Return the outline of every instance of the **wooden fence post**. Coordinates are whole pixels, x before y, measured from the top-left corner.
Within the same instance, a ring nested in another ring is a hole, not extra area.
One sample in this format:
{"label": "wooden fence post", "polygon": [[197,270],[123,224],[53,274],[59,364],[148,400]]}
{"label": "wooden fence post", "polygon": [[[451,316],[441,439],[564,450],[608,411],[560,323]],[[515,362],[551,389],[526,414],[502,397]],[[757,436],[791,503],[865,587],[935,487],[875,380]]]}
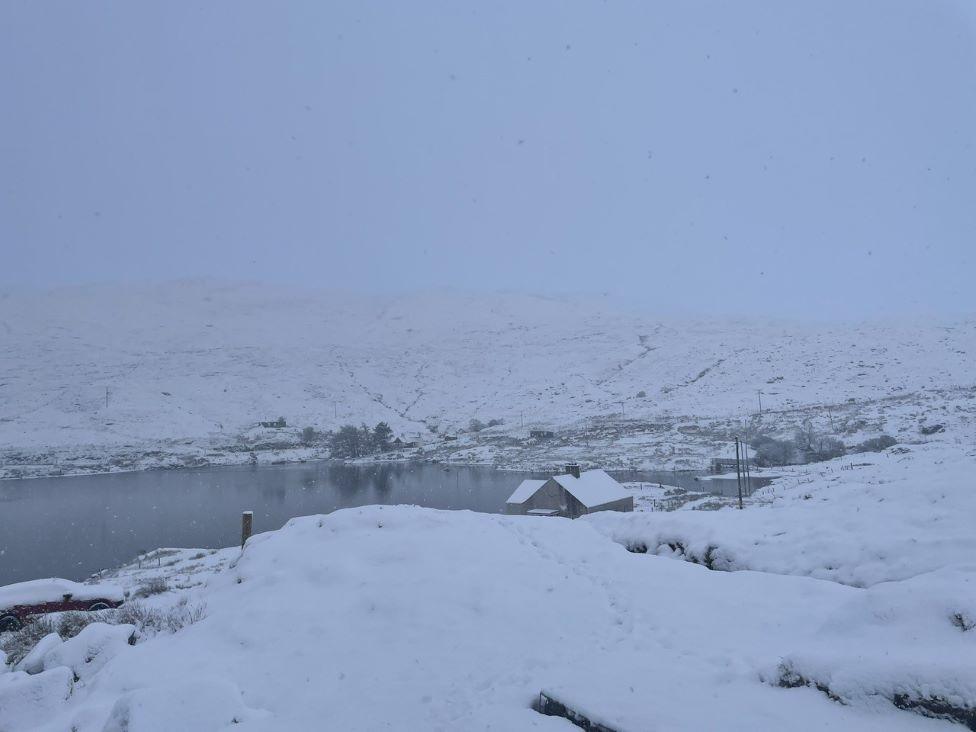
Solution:
{"label": "wooden fence post", "polygon": [[253,511],[243,511],[242,517],[241,547],[243,548],[247,540],[252,535],[252,527]]}

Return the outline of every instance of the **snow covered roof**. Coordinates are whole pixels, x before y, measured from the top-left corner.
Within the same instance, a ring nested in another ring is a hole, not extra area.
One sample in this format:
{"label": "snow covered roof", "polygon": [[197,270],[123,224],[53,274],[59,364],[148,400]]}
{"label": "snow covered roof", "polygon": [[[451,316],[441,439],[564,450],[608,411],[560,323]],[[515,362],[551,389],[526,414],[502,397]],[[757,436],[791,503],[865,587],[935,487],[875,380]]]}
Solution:
{"label": "snow covered roof", "polygon": [[595,469],[580,473],[579,479],[570,474],[556,476],[552,478],[585,506],[590,508],[630,497],[629,493],[614,479],[601,469]]}
{"label": "snow covered roof", "polygon": [[[582,472],[579,479],[572,475],[559,475],[552,478],[584,505],[590,508],[618,500],[627,498],[631,495],[615,480],[602,470],[597,469]],[[528,479],[523,481],[507,500],[507,504],[521,504],[530,499],[547,481],[536,479]]]}
{"label": "snow covered roof", "polygon": [[547,481],[538,479],[526,479],[521,483],[508,499],[506,503],[513,504],[519,504],[523,503],[533,496],[536,492]]}
{"label": "snow covered roof", "polygon": [[70,594],[77,600],[101,599],[120,601],[124,598],[122,589],[114,585],[102,584],[83,584],[59,578],[48,578],[22,582],[0,587],[0,608],[8,608],[20,605],[29,605],[62,600],[63,595]]}

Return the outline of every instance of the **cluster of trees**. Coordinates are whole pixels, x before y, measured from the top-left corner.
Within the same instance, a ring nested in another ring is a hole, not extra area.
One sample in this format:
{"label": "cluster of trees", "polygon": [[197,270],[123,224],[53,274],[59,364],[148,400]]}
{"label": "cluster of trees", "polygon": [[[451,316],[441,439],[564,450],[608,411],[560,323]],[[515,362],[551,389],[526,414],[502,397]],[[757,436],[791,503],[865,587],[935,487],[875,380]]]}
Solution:
{"label": "cluster of trees", "polygon": [[803,428],[796,431],[794,435],[794,443],[803,458],[803,462],[816,462],[829,460],[846,454],[846,447],[843,441],[836,437],[816,432],[809,422]]}
{"label": "cluster of trees", "polygon": [[393,431],[387,423],[380,422],[371,429],[364,424],[359,427],[349,424],[342,427],[333,435],[330,441],[330,447],[333,458],[356,458],[379,452],[384,452],[390,449],[393,436]]}
{"label": "cluster of trees", "polygon": [[[825,461],[845,455],[848,451],[843,441],[831,435],[818,433],[808,424],[801,429],[796,430],[792,439],[777,439],[763,435],[754,436],[751,441],[756,462],[760,466],[764,467]],[[896,444],[896,440],[887,434],[864,441],[851,449],[856,452],[878,452]]]}
{"label": "cluster of trees", "polygon": [[763,467],[810,463],[828,460],[847,454],[846,446],[840,439],[827,435],[813,435],[803,430],[798,430],[792,439],[777,439],[762,435],[754,437],[751,442],[757,464]]}
{"label": "cluster of trees", "polygon": [[780,440],[764,435],[758,435],[750,440],[756,464],[762,467],[781,466],[795,463],[796,447],[791,440]]}

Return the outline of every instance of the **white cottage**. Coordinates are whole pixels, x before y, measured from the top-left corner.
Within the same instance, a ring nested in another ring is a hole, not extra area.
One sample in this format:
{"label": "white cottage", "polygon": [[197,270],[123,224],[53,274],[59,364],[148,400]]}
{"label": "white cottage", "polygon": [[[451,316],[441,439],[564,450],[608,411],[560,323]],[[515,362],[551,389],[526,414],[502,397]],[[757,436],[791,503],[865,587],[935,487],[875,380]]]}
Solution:
{"label": "white cottage", "polygon": [[602,510],[633,511],[634,505],[633,497],[615,480],[604,471],[598,469],[581,472],[578,464],[566,465],[566,474],[551,477],[547,480],[524,480],[506,502],[506,513],[516,515],[561,516],[572,518]]}

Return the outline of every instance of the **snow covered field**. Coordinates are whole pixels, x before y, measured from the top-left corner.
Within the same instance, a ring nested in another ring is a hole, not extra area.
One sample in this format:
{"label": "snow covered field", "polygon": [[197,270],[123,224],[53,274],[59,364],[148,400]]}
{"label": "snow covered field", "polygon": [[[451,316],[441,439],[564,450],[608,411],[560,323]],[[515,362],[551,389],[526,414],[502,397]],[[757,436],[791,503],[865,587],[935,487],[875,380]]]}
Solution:
{"label": "snow covered field", "polygon": [[[316,457],[322,448],[298,446],[299,428],[387,420],[398,434],[423,441],[422,456],[503,465],[557,465],[571,458],[604,467],[703,467],[708,456],[728,453],[728,438],[749,427],[785,435],[806,421],[851,443],[886,432],[899,440],[891,449],[781,470],[738,511],[727,498],[682,496],[667,487],[628,485],[641,512],[597,514],[575,521],[377,505],[294,519],[283,530],[253,536],[244,551],[163,550],[102,577],[137,594],[149,579],[164,578],[168,591],[128,603],[162,611],[201,608],[202,620],[155,633],[131,623],[91,625],[73,638],[47,637],[28,660],[0,667],[0,732],[152,732],[217,730],[382,729],[479,730],[574,729],[568,722],[532,710],[541,691],[618,732],[653,730],[923,730],[976,728],[976,544],[971,521],[976,512],[976,402],[971,364],[976,323],[828,326],[662,323],[600,305],[530,297],[444,295],[381,300],[334,295],[292,295],[257,287],[193,283],[127,290],[98,287],[37,298],[8,296],[0,305],[6,338],[0,380],[4,476],[218,462]],[[505,420],[482,433],[458,433],[472,418]],[[284,415],[289,430],[261,430],[254,423]],[[552,440],[527,439],[533,426],[556,431]],[[763,415],[754,414],[758,389],[763,390]]]}
{"label": "snow covered field", "polygon": [[55,642],[40,661],[41,674],[12,669],[0,674],[0,729],[154,732],[166,730],[425,729],[461,730],[574,729],[569,723],[531,710],[541,690],[616,730],[947,730],[960,728],[939,714],[973,725],[976,702],[976,568],[970,518],[976,508],[970,481],[976,454],[935,445],[912,454],[878,454],[871,465],[842,471],[840,462],[782,478],[768,489],[768,501],[737,510],[598,514],[576,521],[437,511],[412,507],[369,507],[295,519],[282,530],[255,536],[242,552],[169,551],[103,578],[133,590],[150,577],[164,576],[172,589],[149,600],[157,606],[206,605],[206,618],[173,634],[161,633],[131,646],[113,641],[107,626],[87,633],[91,661],[78,660],[77,641]]}
{"label": "snow covered field", "polygon": [[[302,427],[330,430],[344,423],[390,422],[396,433],[425,444],[417,455],[474,463],[540,467],[575,459],[608,468],[702,468],[715,453],[728,454],[730,437],[750,425],[785,434],[806,421],[851,443],[886,432],[903,441],[918,441],[921,425],[942,423],[949,434],[971,425],[976,414],[972,360],[976,347],[976,322],[820,325],[779,322],[700,322],[655,319],[603,302],[502,294],[472,296],[453,293],[395,298],[281,290],[266,286],[185,282],[154,286],[91,286],[30,295],[8,294],[0,300],[0,477],[319,458],[327,452],[299,444]],[[505,424],[446,443],[443,434],[457,435],[472,420],[503,419]],[[533,426],[557,431],[554,441],[528,440]],[[258,421],[286,417],[288,430],[261,430]],[[764,413],[757,415],[761,389]]]}

